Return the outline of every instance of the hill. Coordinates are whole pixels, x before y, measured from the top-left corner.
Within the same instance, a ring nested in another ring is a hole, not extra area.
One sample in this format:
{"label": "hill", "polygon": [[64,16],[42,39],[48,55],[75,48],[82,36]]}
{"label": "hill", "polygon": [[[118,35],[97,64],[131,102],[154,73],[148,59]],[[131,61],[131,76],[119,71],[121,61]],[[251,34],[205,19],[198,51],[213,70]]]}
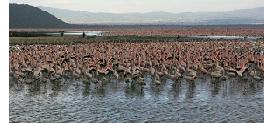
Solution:
{"label": "hill", "polygon": [[74,24],[162,24],[185,25],[209,25],[242,24],[264,24],[264,7],[255,8],[249,9],[244,9],[231,11],[215,12],[194,12],[174,13],[166,12],[158,11],[160,12],[137,13],[109,13],[99,12],[79,11],[75,11],[64,9],[60,9],[40,6],[39,8],[43,10],[47,11],[56,16],[62,19],[66,22]]}
{"label": "hill", "polygon": [[9,4],[9,27],[12,28],[58,28],[67,27],[70,25],[57,18],[53,15],[36,7],[24,4]]}

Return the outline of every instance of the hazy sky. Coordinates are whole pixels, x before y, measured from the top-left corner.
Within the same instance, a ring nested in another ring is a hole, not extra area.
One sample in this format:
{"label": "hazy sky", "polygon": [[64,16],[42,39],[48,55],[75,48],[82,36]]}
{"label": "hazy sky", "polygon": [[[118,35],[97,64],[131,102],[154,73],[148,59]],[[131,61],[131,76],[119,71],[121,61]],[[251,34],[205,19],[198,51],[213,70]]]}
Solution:
{"label": "hazy sky", "polygon": [[173,12],[175,13],[182,12],[186,12],[209,11],[225,11],[237,9],[249,8],[260,7],[260,6],[264,7],[264,0],[10,0],[10,3],[25,3],[36,6],[43,6],[59,8],[65,9],[76,10],[88,11],[97,12],[113,12],[117,13],[134,12],[140,12],[161,11]]}

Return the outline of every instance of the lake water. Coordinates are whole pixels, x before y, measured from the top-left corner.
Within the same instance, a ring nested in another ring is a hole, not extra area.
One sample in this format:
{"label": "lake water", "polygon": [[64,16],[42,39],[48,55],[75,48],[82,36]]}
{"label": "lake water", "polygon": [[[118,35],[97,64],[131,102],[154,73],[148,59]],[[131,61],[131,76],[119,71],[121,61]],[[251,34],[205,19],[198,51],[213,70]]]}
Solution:
{"label": "lake water", "polygon": [[[66,31],[65,30],[64,35],[66,35],[79,36],[77,35],[82,36],[82,35],[84,32],[86,36],[102,36],[103,32],[104,31]],[[55,33],[46,33],[44,34],[53,35],[61,35],[61,33],[57,32],[53,32]]]}
{"label": "lake water", "polygon": [[[200,35],[196,36],[187,36],[182,38],[194,38],[201,39],[225,39],[229,40],[236,39],[241,39],[252,40],[263,39],[264,37],[260,36],[240,36],[218,35]],[[17,37],[23,36],[30,37],[35,36],[33,37],[40,36],[61,36],[61,32],[57,31],[58,32],[10,32],[10,35]],[[73,36],[82,36],[84,32],[86,36],[104,36],[104,33],[108,32],[106,31],[64,31],[63,33],[64,35]]]}
{"label": "lake water", "polygon": [[231,39],[229,40],[236,39],[242,39],[255,40],[263,38],[264,37],[258,36],[189,36],[192,38],[197,38],[212,39]]}
{"label": "lake water", "polygon": [[185,80],[174,82],[170,80],[165,80],[161,86],[156,86],[151,83],[151,79],[147,76],[144,77],[147,84],[142,90],[139,86],[132,87],[121,81],[112,80],[104,84],[96,89],[94,85],[85,85],[81,82],[77,80],[64,80],[60,82],[43,82],[37,81],[31,84],[22,84],[10,78],[9,101],[9,116],[10,122],[79,122],[111,122],[115,123],[120,122],[181,122],[202,122],[235,122],[239,123],[256,122],[264,122],[264,86],[263,81],[243,81],[235,79],[226,81],[216,82],[212,82],[210,78],[200,78],[193,82],[189,82]]}

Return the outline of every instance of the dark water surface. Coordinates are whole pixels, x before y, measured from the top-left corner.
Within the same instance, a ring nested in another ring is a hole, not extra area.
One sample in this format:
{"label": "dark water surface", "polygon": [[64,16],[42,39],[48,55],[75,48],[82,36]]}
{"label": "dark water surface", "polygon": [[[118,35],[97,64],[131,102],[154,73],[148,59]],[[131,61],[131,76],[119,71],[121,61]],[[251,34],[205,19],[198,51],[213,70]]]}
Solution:
{"label": "dark water surface", "polygon": [[151,79],[144,77],[148,84],[141,90],[140,86],[131,87],[123,82],[118,82],[113,80],[95,89],[95,85],[84,85],[81,81],[75,80],[67,80],[59,82],[47,82],[45,83],[37,81],[31,84],[22,84],[10,79],[9,114],[10,122],[63,122],[130,122],[143,122],[147,121],[152,122],[233,122],[241,123],[245,122],[264,122],[264,87],[263,81],[249,81],[245,82],[240,80],[233,80],[218,82],[212,82],[210,78],[200,78],[194,82],[190,82],[183,80],[176,82],[169,80],[165,80],[161,86],[156,86],[151,84]]}

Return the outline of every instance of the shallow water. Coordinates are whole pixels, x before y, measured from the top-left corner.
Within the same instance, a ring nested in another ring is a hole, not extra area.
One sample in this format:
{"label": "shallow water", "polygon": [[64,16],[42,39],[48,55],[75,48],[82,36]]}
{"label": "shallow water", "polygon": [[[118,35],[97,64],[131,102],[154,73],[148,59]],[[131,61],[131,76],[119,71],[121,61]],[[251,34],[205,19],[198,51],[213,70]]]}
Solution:
{"label": "shallow water", "polygon": [[[67,31],[63,33],[65,34],[64,35],[78,36],[82,36],[83,32],[84,32],[86,36],[102,36],[103,32],[104,31]],[[43,34],[54,35],[59,35],[62,33],[55,32],[53,33],[45,33]]]}
{"label": "shallow water", "polygon": [[191,36],[191,38],[197,38],[212,39],[226,39],[230,40],[235,39],[242,39],[255,40],[263,38],[264,37],[258,36]]}
{"label": "shallow water", "polygon": [[245,82],[236,79],[227,81],[216,82],[212,82],[210,78],[200,78],[194,82],[190,82],[183,80],[176,82],[169,80],[164,80],[163,84],[159,86],[152,85],[150,77],[144,77],[147,84],[142,90],[139,86],[131,87],[123,82],[118,82],[115,80],[110,81],[96,89],[93,84],[88,86],[77,80],[67,80],[59,82],[47,82],[45,83],[37,81],[31,84],[22,84],[11,79],[10,80],[9,98],[10,122],[115,122],[145,122],[143,121],[158,122],[236,122],[240,123],[245,122],[264,122],[264,87],[263,81],[249,81]]}

